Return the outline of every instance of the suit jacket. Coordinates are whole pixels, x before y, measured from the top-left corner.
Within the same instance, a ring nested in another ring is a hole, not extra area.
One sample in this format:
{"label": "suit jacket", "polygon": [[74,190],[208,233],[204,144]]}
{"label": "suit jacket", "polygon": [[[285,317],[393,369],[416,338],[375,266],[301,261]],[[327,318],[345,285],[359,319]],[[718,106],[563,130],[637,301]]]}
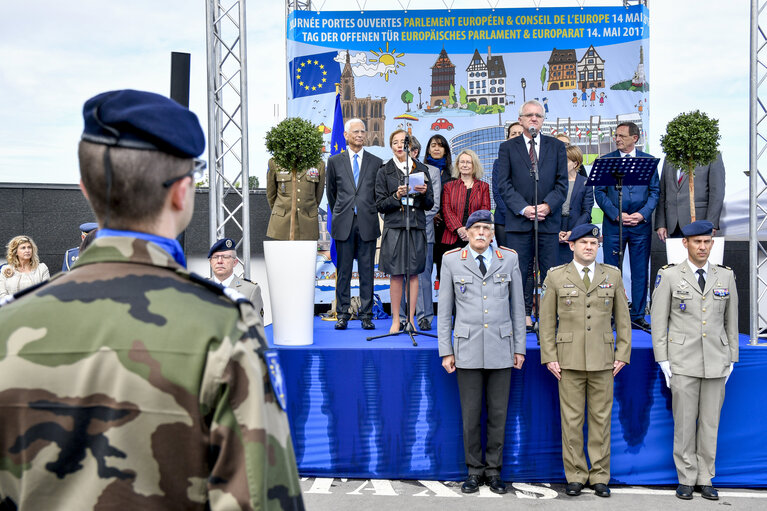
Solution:
{"label": "suit jacket", "polygon": [[[550,269],[543,285],[543,296],[541,305],[540,338],[541,364],[557,361],[562,369],[593,371],[612,369],[615,360],[630,363],[631,339],[631,328],[628,304],[620,272],[615,266],[597,263],[588,289],[573,262]],[[611,322],[614,316],[616,336],[614,339]]]}
{"label": "suit jacket", "polygon": [[496,159],[493,164],[491,180],[492,197],[495,203],[494,218],[494,224],[505,225],[506,211],[506,207],[500,193],[500,186],[498,180],[498,159]]}
{"label": "suit jacket", "polygon": [[375,188],[376,175],[382,164],[382,159],[364,150],[358,186],[355,186],[352,168],[348,152],[342,152],[329,158],[327,166],[327,191],[328,205],[332,212],[331,236],[336,240],[344,241],[349,237],[356,207],[360,236],[363,241],[374,241],[381,235],[376,205]]}
{"label": "suit jacket", "polygon": [[[465,211],[466,201],[466,196],[468,190],[461,179],[456,179],[445,184],[443,190],[443,196],[442,207],[443,217],[446,227],[443,234],[441,242],[446,245],[452,244],[458,242],[458,236],[455,231],[464,225],[463,219]],[[491,206],[490,203],[489,186],[486,182],[475,179],[469,199],[469,215],[475,211],[484,209],[489,210]]]}
{"label": "suit jacket", "polygon": [[575,226],[587,223],[591,223],[591,215],[594,202],[593,190],[593,186],[586,186],[587,178],[577,173],[571,197],[569,216],[562,216],[560,231],[570,231]]}
{"label": "suit jacket", "polygon": [[[648,186],[632,185],[623,187],[623,200],[622,211],[630,214],[640,212],[645,220],[636,226],[628,227],[624,226],[622,230],[640,232],[644,230],[651,231],[652,221],[651,217],[658,203],[660,192],[659,179],[657,169],[653,174]],[[594,196],[597,203],[604,213],[603,228],[603,235],[618,235],[618,219],[620,215],[618,209],[618,193],[616,187],[599,186],[594,188]],[[620,151],[616,150],[602,157],[620,157]],[[636,157],[653,157],[650,154],[637,150]]]}
{"label": "suit jacket", "polygon": [[659,270],[651,302],[652,336],[655,361],[669,360],[672,373],[701,378],[719,378],[727,376],[730,363],[738,361],[739,352],[738,339],[738,299],[735,279],[732,270],[726,267],[710,264],[703,294],[701,293],[697,278],[686,261],[676,265],[667,265]]}
{"label": "suit jacket", "polygon": [[[325,184],[325,164],[321,162],[317,167],[296,174],[297,201],[296,212],[296,218],[297,226],[295,231],[297,240],[317,240],[319,236],[318,209],[324,192]],[[292,192],[292,172],[279,168],[271,158],[268,163],[267,184],[267,198],[271,211],[270,218],[266,235],[270,238],[284,240],[290,239],[290,227]]]}
{"label": "suit jacket", "polygon": [[[655,214],[655,229],[665,228],[670,232],[687,225],[691,222],[689,203],[689,178],[683,174],[681,184],[677,179],[677,169],[666,159],[663,166],[660,182],[659,204]],[[724,199],[725,187],[725,171],[722,159],[721,153],[717,153],[716,159],[709,165],[695,167],[694,172],[695,198],[695,211],[697,220],[707,220],[712,222],[715,228],[719,230],[719,223]]]}
{"label": "suit jacket", "polygon": [[[402,202],[394,197],[398,187],[405,184],[405,176],[396,165],[393,160],[389,160],[379,171],[376,177],[376,203],[378,211],[383,215],[384,228],[406,228],[405,210]],[[416,194],[413,198],[413,205],[410,209],[410,225],[411,229],[425,230],[426,226],[425,217],[425,210],[430,210],[434,205],[432,185],[428,170],[424,164],[416,161],[416,168],[411,172],[423,172],[425,176],[426,192],[422,194]]]}
{"label": "suit jacket", "polygon": [[435,166],[426,164],[429,179],[431,180],[434,204],[432,208],[425,213],[427,243],[435,243],[435,236],[433,219],[440,210],[441,204],[441,195],[442,187],[440,175],[440,170]]}
{"label": "suit jacket", "polygon": [[[532,167],[526,143],[527,137],[523,135],[506,141],[500,145],[498,159],[498,181],[501,196],[506,207],[506,232],[528,232],[534,229],[534,223],[519,213],[526,207],[534,204],[535,182],[530,173]],[[562,142],[552,137],[540,136],[539,161],[538,204],[545,203],[551,208],[551,213],[539,224],[539,233],[559,233],[561,220],[561,206],[565,199],[567,191],[567,162],[565,146]]]}
{"label": "suit jacket", "polygon": [[[467,247],[444,253],[441,270],[441,281],[445,283],[440,289],[438,307],[438,340],[440,357],[454,354],[456,367],[464,369],[499,369],[512,367],[515,353],[526,354],[526,337],[523,283],[519,268],[517,255],[513,250],[503,247],[495,249],[484,277]],[[453,336],[451,336],[452,307],[455,306],[455,322]]]}

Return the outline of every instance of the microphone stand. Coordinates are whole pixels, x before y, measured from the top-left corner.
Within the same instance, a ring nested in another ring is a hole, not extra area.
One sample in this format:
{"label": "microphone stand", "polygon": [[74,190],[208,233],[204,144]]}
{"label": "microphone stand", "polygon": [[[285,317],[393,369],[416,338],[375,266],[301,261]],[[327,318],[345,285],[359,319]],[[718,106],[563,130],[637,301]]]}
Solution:
{"label": "microphone stand", "polygon": [[531,169],[530,173],[534,180],[534,256],[533,265],[534,279],[533,302],[533,309],[535,317],[535,321],[533,324],[533,330],[536,336],[538,345],[540,345],[539,326],[539,300],[538,291],[541,285],[540,278],[539,255],[539,231],[538,208],[538,189],[539,185],[538,156],[535,150],[535,137],[538,133],[537,130],[533,130],[531,140],[531,152],[533,156],[531,159]]}

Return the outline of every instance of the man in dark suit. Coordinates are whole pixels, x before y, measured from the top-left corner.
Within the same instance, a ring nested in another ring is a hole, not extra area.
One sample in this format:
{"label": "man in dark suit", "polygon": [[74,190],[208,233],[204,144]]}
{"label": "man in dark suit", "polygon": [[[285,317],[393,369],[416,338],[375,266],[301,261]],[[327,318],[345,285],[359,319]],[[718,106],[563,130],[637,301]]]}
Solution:
{"label": "man in dark suit", "polygon": [[[561,221],[561,206],[565,199],[567,191],[567,158],[564,144],[554,138],[541,136],[540,131],[544,118],[544,107],[537,101],[531,100],[524,103],[520,109],[519,120],[523,128],[523,136],[510,139],[500,144],[498,160],[498,183],[503,201],[506,206],[506,221],[507,245],[518,253],[523,280],[527,277],[527,269],[534,255],[535,188],[536,182],[531,172],[532,167],[531,148],[531,127],[536,133],[534,146],[538,164],[538,203],[537,207],[538,225],[538,264],[542,282],[549,268],[555,265],[558,252],[558,237]],[[525,304],[528,326],[532,307],[532,286],[525,285]]]}
{"label": "man in dark suit", "polygon": [[[682,237],[681,229],[691,223],[691,219],[689,203],[689,177],[667,160],[664,161],[660,182],[660,195],[658,207],[655,213],[655,228],[659,238],[665,242],[667,237]],[[719,223],[724,199],[725,187],[725,171],[721,153],[717,153],[716,159],[708,165],[695,167],[694,171],[695,201],[695,208],[696,220],[709,220],[714,226],[714,235],[719,228]]]}
{"label": "man in dark suit", "polygon": [[[619,220],[623,225],[622,249],[628,245],[630,261],[631,281],[631,304],[630,311],[632,326],[650,332],[650,326],[645,319],[645,311],[647,299],[652,226],[652,215],[658,203],[660,191],[659,179],[657,169],[653,174],[648,186],[631,185],[623,187],[623,195],[622,212],[618,210],[618,193],[615,187],[595,187],[595,200],[604,213],[603,228],[603,250],[605,263],[621,267],[618,255],[619,245]],[[615,137],[617,150],[607,154],[603,157],[653,157],[649,154],[638,150],[634,147],[640,135],[638,126],[632,122],[625,122],[618,125]]]}
{"label": "man in dark suit", "polygon": [[328,160],[326,175],[328,205],[332,212],[331,235],[336,242],[337,258],[336,306],[337,316],[336,329],[346,329],[350,315],[350,290],[353,262],[357,258],[361,306],[358,315],[362,322],[362,329],[375,329],[372,319],[373,286],[376,243],[380,230],[375,198],[375,187],[376,175],[382,164],[381,159],[363,149],[366,127],[361,119],[350,119],[345,123],[344,132],[348,150],[333,156]]}

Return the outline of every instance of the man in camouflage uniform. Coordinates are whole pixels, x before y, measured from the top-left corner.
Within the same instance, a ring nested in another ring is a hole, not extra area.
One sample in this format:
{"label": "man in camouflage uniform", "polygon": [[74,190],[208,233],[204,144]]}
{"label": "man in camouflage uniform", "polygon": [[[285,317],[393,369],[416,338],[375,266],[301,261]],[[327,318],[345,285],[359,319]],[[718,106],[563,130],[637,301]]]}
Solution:
{"label": "man in camouflage uniform", "polygon": [[191,159],[204,151],[204,137],[196,116],[169,99],[150,93],[129,90],[104,93],[91,99],[84,106],[85,128],[79,148],[81,185],[101,226],[97,239],[81,255],[71,271],[16,296],[0,309],[0,509],[304,509],[281,388],[269,381],[281,381],[278,365],[257,329],[258,314],[244,297],[187,271],[181,247],[175,239],[192,217],[195,174],[201,169]]}

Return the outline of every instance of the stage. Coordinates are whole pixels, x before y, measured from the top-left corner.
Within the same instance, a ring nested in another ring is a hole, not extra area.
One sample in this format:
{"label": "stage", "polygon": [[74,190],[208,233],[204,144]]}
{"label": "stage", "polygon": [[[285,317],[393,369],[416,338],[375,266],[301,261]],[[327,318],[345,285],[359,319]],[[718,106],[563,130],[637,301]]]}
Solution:
{"label": "stage", "polygon": [[[396,479],[461,480],[465,475],[459,399],[455,374],[448,375],[441,366],[436,339],[419,336],[416,348],[405,335],[367,342],[366,335],[386,333],[391,320],[375,321],[376,331],[362,331],[359,321],[351,321],[347,331],[334,331],[334,323],[315,318],[314,345],[297,347],[277,347],[286,382],[289,415],[299,472],[303,476]],[[650,334],[633,330],[631,364],[616,376],[612,424],[612,484],[649,485],[673,485],[678,483],[672,457],[673,428],[670,393],[652,354]],[[533,334],[527,336],[527,357],[522,371],[513,371],[506,430],[503,480],[519,482],[565,482],[561,456],[560,418],[556,380],[540,363],[540,353]],[[767,436],[765,432],[767,392],[764,376],[767,363],[767,347],[750,347],[746,336],[741,336],[740,359],[728,383],[719,431],[715,486],[767,487]],[[265,329],[271,341],[271,325]]]}

